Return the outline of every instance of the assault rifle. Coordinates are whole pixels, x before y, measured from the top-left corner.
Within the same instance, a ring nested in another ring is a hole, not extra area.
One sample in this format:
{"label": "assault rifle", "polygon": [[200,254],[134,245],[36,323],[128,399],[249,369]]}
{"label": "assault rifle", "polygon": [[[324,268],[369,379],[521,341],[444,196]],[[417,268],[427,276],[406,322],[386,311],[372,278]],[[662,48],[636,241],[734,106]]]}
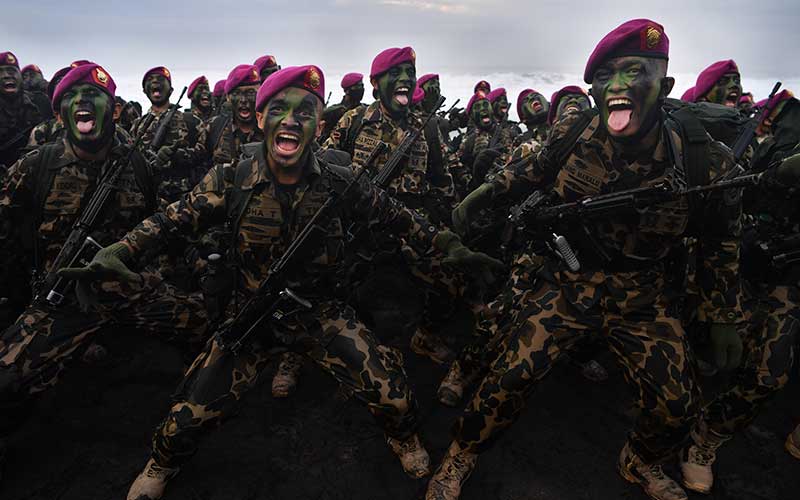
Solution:
{"label": "assault rifle", "polygon": [[180,108],[180,102],[187,91],[187,87],[185,85],[176,103],[171,105],[159,125],[159,127],[154,134],[149,146],[149,149],[155,153],[157,153],[165,141],[169,125],[175,114]]}
{"label": "assault rifle", "polygon": [[[593,239],[586,227],[586,223],[593,219],[611,214],[640,210],[653,205],[673,201],[683,197],[700,195],[712,191],[750,187],[759,184],[762,174],[740,175],[742,169],[733,169],[732,174],[712,184],[676,189],[665,183],[594,196],[588,196],[574,202],[553,204],[554,195],[538,191],[534,192],[521,204],[511,209],[507,224],[503,237],[503,244],[506,248],[514,240],[516,234],[527,240],[534,238],[540,239],[543,234],[547,247],[561,259],[572,272],[580,270],[581,265],[565,236],[556,234],[556,226],[567,224],[583,227],[588,238]],[[593,241],[595,248],[602,252],[598,245]]]}
{"label": "assault rifle", "polygon": [[327,233],[326,228],[342,200],[346,200],[351,192],[356,188],[368,168],[383,151],[386,145],[380,142],[367,159],[364,168],[360,170],[341,192],[332,191],[328,198],[280,257],[270,267],[267,277],[262,281],[257,290],[242,307],[234,317],[226,321],[218,328],[215,334],[224,348],[237,353],[258,326],[266,319],[278,320],[299,311],[312,309],[312,304],[287,287],[288,280],[304,267],[305,260],[313,249],[318,249]]}
{"label": "assault rifle", "polygon": [[744,154],[747,148],[751,143],[756,133],[757,128],[768,118],[772,111],[772,107],[770,107],[770,102],[776,94],[781,86],[781,82],[776,82],[765,104],[756,114],[744,127],[733,145],[732,150],[734,155],[734,159],[738,162]]}
{"label": "assault rifle", "polygon": [[330,91],[328,95],[326,101],[325,99],[324,107],[328,107],[329,102],[332,95],[332,91]]}
{"label": "assault rifle", "polygon": [[[90,236],[104,210],[109,199],[117,189],[117,182],[121,174],[130,161],[143,140],[140,134],[125,156],[117,159],[111,163],[102,175],[97,187],[79,217],[75,222],[67,239],[62,246],[49,271],[34,284],[34,303],[45,304],[55,307],[61,305],[66,295],[73,288],[73,280],[61,277],[56,273],[63,268],[88,266],[95,254],[103,247]],[[104,167],[110,162],[106,161]]]}

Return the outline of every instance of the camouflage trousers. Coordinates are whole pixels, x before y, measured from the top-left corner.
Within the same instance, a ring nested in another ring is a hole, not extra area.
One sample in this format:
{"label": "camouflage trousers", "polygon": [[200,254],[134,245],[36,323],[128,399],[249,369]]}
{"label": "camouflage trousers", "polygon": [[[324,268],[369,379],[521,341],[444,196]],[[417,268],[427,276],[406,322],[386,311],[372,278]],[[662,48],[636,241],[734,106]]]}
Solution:
{"label": "camouflage trousers", "polygon": [[258,338],[253,338],[235,353],[223,347],[224,342],[217,338],[211,339],[186,373],[168,415],[158,428],[153,438],[152,457],[162,467],[179,467],[195,453],[202,436],[232,416],[245,393],[256,384],[258,377],[275,353],[285,349],[305,355],[324,371],[353,392],[355,398],[365,405],[388,436],[401,439],[411,436],[417,428],[417,403],[407,383],[401,355],[392,349],[379,345],[371,333],[358,319],[354,309],[334,301],[321,304],[312,312],[284,318],[280,324],[274,323]]}
{"label": "camouflage trousers", "polygon": [[144,286],[115,283],[102,284],[102,289],[95,288],[100,302],[92,312],[83,312],[74,301],[55,308],[44,304],[32,304],[0,335],[0,435],[14,429],[32,395],[40,393],[57,384],[59,376],[70,360],[88,346],[96,335],[109,328],[129,328],[160,336],[183,345],[199,348],[205,339],[207,331],[207,316],[200,294],[187,294],[164,282],[157,273],[143,273]]}
{"label": "camouflage trousers", "polygon": [[720,435],[731,435],[751,422],[765,402],[788,382],[793,364],[795,344],[800,326],[800,288],[788,286],[770,286],[757,290],[745,285],[745,301],[743,305],[746,320],[739,332],[743,340],[744,354],[741,365],[735,374],[732,387],[718,396],[705,408],[703,417],[710,428]]}
{"label": "camouflage trousers", "polygon": [[641,413],[629,435],[630,445],[647,463],[663,459],[683,444],[697,411],[697,389],[694,382],[686,339],[679,319],[672,313],[664,292],[664,278],[661,270],[650,270],[612,273],[586,272],[579,275],[563,272],[551,274],[535,262],[530,262],[530,267],[518,266],[506,294],[505,313],[511,320],[501,319],[498,323],[501,329],[508,328],[508,335],[503,337],[499,354],[456,426],[456,442],[464,451],[481,452],[517,419],[536,382],[546,376],[560,355],[572,348],[586,335],[602,335],[624,369],[625,379],[635,390]]}

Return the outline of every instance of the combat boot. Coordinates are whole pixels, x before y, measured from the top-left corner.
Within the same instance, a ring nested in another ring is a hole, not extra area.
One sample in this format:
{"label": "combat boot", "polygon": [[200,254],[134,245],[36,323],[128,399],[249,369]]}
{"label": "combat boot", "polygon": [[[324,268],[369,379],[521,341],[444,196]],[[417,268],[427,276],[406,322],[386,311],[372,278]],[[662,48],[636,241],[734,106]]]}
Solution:
{"label": "combat boot", "polygon": [[469,377],[462,368],[459,360],[455,360],[451,365],[446,375],[439,386],[437,393],[437,397],[441,404],[450,407],[454,407],[458,405],[462,398],[465,391],[474,377]]}
{"label": "combat boot", "polygon": [[412,350],[419,355],[427,357],[437,364],[442,364],[454,358],[454,353],[444,342],[441,337],[423,329],[418,328],[412,337],[410,346]]}
{"label": "combat boot", "polygon": [[405,440],[398,440],[387,436],[387,443],[392,450],[398,457],[405,472],[411,477],[417,479],[427,476],[430,472],[430,459],[428,454],[416,433]]}
{"label": "combat boot", "polygon": [[665,474],[660,464],[646,464],[630,447],[627,442],[619,457],[618,470],[624,479],[632,483],[641,485],[647,495],[654,500],[688,500],[687,495],[680,485]]}
{"label": "combat boot", "polygon": [[698,425],[691,431],[692,444],[683,450],[680,464],[682,472],[684,486],[693,491],[706,494],[710,492],[713,484],[713,475],[712,466],[716,458],[716,451],[732,436],[722,436],[713,432],[702,419],[701,419]]}
{"label": "combat boot", "polygon": [[299,354],[288,352],[282,355],[281,360],[272,381],[272,395],[276,398],[285,398],[291,395],[294,391],[297,385],[303,359]]}
{"label": "combat boot", "polygon": [[456,443],[452,443],[441,464],[434,474],[428,485],[425,500],[457,500],[460,495],[462,487],[469,477],[476,464],[478,456],[477,454],[461,451]]}
{"label": "combat boot", "polygon": [[157,465],[152,458],[146,464],[144,469],[137,477],[131,486],[127,495],[127,500],[157,500],[162,498],[167,482],[179,472],[179,468],[167,468]]}
{"label": "combat boot", "polygon": [[785,447],[788,452],[794,457],[800,461],[800,425],[798,425],[793,432],[788,435],[785,443]]}

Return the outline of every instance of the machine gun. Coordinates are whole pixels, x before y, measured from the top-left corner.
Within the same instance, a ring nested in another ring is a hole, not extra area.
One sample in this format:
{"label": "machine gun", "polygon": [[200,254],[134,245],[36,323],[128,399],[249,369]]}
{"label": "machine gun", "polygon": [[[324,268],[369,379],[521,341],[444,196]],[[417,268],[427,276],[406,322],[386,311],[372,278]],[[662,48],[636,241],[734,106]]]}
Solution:
{"label": "machine gun", "polygon": [[302,271],[306,258],[314,249],[318,249],[327,233],[326,228],[342,201],[347,199],[351,192],[356,188],[369,167],[384,150],[385,144],[381,142],[368,158],[364,167],[352,178],[341,192],[332,191],[330,196],[296,237],[282,255],[270,267],[267,277],[262,281],[257,290],[241,308],[234,317],[222,323],[215,333],[224,349],[237,353],[258,326],[266,319],[279,320],[298,311],[312,309],[311,303],[291,290],[287,285],[292,276]]}
{"label": "machine gun", "polygon": [[[105,171],[100,180],[97,187],[79,217],[75,222],[67,239],[62,246],[49,271],[36,281],[34,288],[34,303],[45,304],[55,307],[61,305],[65,297],[73,287],[75,281],[61,277],[56,273],[63,268],[88,266],[95,254],[103,247],[90,236],[104,210],[109,199],[117,189],[117,183],[120,176],[141,144],[142,138],[140,134],[125,156],[114,160]],[[108,160],[104,166],[109,164]]]}
{"label": "machine gun", "polygon": [[751,143],[759,126],[768,118],[772,111],[770,104],[773,98],[781,87],[781,82],[776,82],[763,108],[759,109],[755,116],[745,125],[732,147],[734,159],[738,162],[744,154],[747,148]]}
{"label": "machine gun", "polygon": [[163,118],[150,143],[149,148],[152,152],[157,153],[165,141],[169,125],[175,114],[180,108],[180,102],[187,91],[187,87],[185,86],[175,104],[170,105],[168,110]]}
{"label": "machine gun", "polygon": [[[507,224],[503,237],[503,246],[507,249],[517,239],[529,240],[533,238],[544,242],[549,249],[564,262],[571,271],[576,272],[580,270],[581,264],[565,236],[557,234],[557,226],[564,224],[582,227],[586,235],[604,259],[609,260],[592,236],[585,225],[592,220],[617,213],[641,210],[650,206],[676,200],[684,197],[695,196],[712,191],[750,187],[758,185],[763,174],[733,176],[729,175],[712,184],[676,189],[665,183],[594,196],[589,196],[573,202],[554,204],[554,193],[547,194],[541,191],[534,192],[521,204],[511,209]],[[731,170],[738,175],[742,170]]]}

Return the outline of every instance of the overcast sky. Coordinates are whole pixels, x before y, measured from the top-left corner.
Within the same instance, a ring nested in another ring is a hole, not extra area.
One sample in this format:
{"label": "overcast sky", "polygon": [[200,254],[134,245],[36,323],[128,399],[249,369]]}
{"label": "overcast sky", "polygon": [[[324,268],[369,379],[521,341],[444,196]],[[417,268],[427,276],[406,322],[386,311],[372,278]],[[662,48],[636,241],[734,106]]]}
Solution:
{"label": "overcast sky", "polygon": [[249,63],[262,54],[274,54],[282,66],[317,63],[327,75],[327,86],[337,98],[339,78],[347,71],[367,73],[373,56],[385,47],[411,45],[416,49],[418,74],[436,71],[454,82],[441,81],[444,92],[461,92],[462,101],[468,98],[473,76],[508,74],[513,82],[492,82],[514,90],[528,79],[547,94],[563,83],[578,83],[587,58],[600,38],[619,24],[632,18],[647,17],[663,24],[671,42],[670,72],[679,77],[676,92],[691,86],[698,71],[716,60],[734,58],[739,64],[747,91],[748,81],[761,92],[776,77],[788,82],[800,82],[800,0],[595,0],[297,0],[285,1],[255,0],[232,2],[201,0],[88,1],[84,0],[3,0],[1,50],[13,50],[22,64],[37,63],[48,78],[59,68],[76,59],[90,59],[103,65],[114,76],[123,97],[144,100],[140,84],[143,71],[160,64],[170,68],[177,88],[203,73],[213,82],[224,77],[235,64]]}

